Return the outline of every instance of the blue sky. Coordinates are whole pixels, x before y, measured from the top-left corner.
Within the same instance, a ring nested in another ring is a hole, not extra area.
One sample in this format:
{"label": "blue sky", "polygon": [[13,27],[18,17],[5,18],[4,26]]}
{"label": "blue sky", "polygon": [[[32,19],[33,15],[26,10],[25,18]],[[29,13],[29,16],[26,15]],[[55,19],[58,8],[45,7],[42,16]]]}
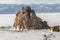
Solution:
{"label": "blue sky", "polygon": [[37,4],[42,3],[60,3],[60,0],[0,0],[0,3],[5,4],[26,4],[37,3]]}

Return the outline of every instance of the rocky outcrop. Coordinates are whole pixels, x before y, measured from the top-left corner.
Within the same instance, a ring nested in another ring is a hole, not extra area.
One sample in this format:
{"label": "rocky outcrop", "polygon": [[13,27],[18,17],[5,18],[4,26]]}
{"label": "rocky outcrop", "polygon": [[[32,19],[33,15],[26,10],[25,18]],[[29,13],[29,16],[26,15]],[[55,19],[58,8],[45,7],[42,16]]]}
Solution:
{"label": "rocky outcrop", "polygon": [[28,29],[44,29],[49,28],[49,27],[46,21],[44,21],[40,18],[36,16],[35,11],[29,7],[22,7],[21,11],[19,11],[16,15],[15,21],[13,25],[15,29],[22,29],[20,28],[25,29],[27,28]]}
{"label": "rocky outcrop", "polygon": [[50,29],[53,33],[55,31],[59,32],[60,30],[60,25],[56,26],[50,27]]}

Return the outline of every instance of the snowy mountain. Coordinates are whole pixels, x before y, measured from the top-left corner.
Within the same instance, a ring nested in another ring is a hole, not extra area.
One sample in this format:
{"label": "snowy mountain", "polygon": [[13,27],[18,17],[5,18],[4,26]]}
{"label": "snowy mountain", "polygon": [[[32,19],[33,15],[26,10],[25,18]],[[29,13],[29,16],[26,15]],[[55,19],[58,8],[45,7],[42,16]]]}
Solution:
{"label": "snowy mountain", "polygon": [[22,4],[16,5],[18,4],[0,4],[0,14],[15,14],[20,10],[22,6],[29,6],[33,8],[36,12],[37,13],[60,13],[60,4]]}

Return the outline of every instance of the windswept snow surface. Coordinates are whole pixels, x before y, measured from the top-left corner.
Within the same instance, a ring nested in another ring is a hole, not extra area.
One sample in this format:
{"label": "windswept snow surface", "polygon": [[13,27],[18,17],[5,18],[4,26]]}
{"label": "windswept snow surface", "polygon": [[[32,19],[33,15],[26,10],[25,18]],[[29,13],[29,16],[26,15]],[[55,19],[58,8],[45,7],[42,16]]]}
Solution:
{"label": "windswept snow surface", "polygon": [[55,36],[56,37],[52,37],[49,39],[54,40],[60,40],[60,32],[51,32],[53,33],[42,30],[31,30],[29,31],[19,32],[7,31],[0,31],[0,40],[44,40],[45,39],[43,35],[47,35],[54,34],[51,36]]}

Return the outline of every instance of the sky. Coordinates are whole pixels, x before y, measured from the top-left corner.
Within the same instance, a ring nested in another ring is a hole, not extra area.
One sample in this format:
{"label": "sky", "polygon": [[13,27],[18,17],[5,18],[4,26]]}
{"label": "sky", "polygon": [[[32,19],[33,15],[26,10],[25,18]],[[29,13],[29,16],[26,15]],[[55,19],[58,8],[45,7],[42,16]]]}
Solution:
{"label": "sky", "polygon": [[60,0],[0,0],[0,4],[30,4],[34,3],[38,4],[43,3],[60,3]]}

